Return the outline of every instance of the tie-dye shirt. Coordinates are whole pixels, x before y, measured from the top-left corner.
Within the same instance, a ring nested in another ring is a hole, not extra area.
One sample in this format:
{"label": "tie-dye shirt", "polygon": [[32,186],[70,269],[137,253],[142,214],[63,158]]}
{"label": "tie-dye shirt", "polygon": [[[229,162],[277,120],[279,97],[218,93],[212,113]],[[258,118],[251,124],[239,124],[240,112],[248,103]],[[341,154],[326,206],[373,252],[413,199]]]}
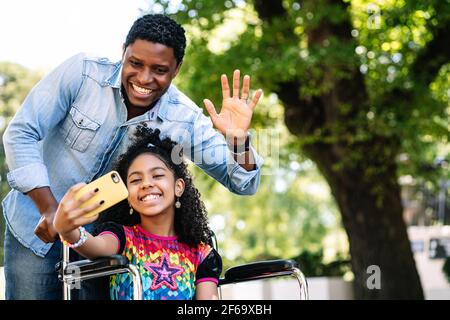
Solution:
{"label": "tie-dye shirt", "polygon": [[[119,245],[118,253],[127,257],[131,264],[136,265],[141,274],[144,300],[189,300],[195,298],[196,285],[201,282],[210,281],[217,283],[222,269],[222,262],[218,253],[209,245],[201,244],[196,247],[191,247],[184,243],[178,241],[176,236],[166,237],[151,234],[138,225],[131,227],[123,226],[110,222],[100,226],[97,233],[102,234],[110,233],[117,238]],[[133,296],[133,283],[128,272],[111,276],[110,285],[110,294],[112,300],[131,300]]]}

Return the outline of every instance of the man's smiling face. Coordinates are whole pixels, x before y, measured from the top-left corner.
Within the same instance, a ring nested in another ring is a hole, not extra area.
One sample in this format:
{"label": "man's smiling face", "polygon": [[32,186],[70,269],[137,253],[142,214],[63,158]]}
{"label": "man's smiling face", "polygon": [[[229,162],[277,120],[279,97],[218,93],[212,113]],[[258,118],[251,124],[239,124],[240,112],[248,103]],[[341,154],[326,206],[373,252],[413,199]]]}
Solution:
{"label": "man's smiling face", "polygon": [[146,108],[156,101],[166,92],[179,70],[180,64],[178,64],[173,52],[173,49],[162,44],[139,39],[125,48],[122,59],[123,66],[121,80],[129,101],[133,107]]}

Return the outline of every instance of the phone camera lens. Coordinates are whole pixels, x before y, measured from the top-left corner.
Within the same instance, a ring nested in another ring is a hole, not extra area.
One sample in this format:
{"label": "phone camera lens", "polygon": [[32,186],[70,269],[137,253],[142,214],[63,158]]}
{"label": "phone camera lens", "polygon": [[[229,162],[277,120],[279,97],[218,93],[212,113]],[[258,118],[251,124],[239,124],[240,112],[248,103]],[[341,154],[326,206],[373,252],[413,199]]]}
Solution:
{"label": "phone camera lens", "polygon": [[118,174],[113,173],[111,176],[112,179],[114,183],[119,183],[120,180],[118,176],[116,175]]}

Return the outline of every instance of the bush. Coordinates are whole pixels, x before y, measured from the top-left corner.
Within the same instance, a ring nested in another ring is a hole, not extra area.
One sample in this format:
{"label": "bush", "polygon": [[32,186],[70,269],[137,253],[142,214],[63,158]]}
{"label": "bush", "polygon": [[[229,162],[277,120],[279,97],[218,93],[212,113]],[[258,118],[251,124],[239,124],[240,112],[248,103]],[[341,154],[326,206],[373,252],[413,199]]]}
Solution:
{"label": "bush", "polygon": [[351,270],[351,264],[350,260],[340,256],[338,256],[336,260],[329,263],[323,263],[323,249],[316,252],[304,251],[299,255],[291,259],[293,259],[298,263],[301,270],[306,277],[325,277],[342,276]]}

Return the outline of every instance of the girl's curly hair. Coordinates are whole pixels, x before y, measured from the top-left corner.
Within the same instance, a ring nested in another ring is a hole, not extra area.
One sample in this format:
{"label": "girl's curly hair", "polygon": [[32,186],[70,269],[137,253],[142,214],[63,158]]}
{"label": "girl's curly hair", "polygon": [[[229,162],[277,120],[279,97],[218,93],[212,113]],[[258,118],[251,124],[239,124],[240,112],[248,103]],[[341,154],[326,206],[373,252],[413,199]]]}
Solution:
{"label": "girl's curly hair", "polygon": [[[140,155],[145,153],[149,153],[157,157],[166,164],[169,169],[174,173],[175,179],[182,178],[185,183],[185,188],[183,193],[179,200],[181,203],[181,208],[175,208],[174,227],[179,241],[183,242],[191,246],[195,246],[201,243],[211,244],[212,233],[208,225],[207,214],[204,204],[200,198],[200,194],[196,187],[193,185],[192,178],[183,159],[182,150],[180,146],[168,138],[160,139],[160,129],[152,129],[139,125],[136,130],[133,142],[126,152],[119,157],[114,166],[124,182],[127,181],[128,170],[133,161]],[[140,218],[139,214],[129,215],[130,208],[127,200],[124,200],[101,214],[98,223],[102,223],[110,221],[126,226],[132,226],[140,223]]]}

